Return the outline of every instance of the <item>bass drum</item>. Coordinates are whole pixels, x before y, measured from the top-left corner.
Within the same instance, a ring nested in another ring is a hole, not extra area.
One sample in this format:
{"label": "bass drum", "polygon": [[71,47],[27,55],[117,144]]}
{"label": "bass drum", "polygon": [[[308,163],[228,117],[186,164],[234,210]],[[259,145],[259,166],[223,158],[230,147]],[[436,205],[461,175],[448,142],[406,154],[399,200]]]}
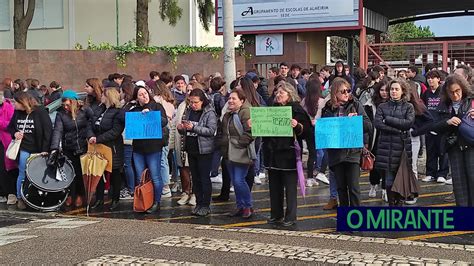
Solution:
{"label": "bass drum", "polygon": [[59,209],[64,203],[69,193],[69,187],[74,180],[75,174],[72,163],[66,158],[60,173],[57,173],[56,167],[47,166],[47,162],[48,156],[32,155],[28,160],[26,170],[26,177],[21,188],[21,195],[26,204],[34,209],[44,211],[53,211]]}

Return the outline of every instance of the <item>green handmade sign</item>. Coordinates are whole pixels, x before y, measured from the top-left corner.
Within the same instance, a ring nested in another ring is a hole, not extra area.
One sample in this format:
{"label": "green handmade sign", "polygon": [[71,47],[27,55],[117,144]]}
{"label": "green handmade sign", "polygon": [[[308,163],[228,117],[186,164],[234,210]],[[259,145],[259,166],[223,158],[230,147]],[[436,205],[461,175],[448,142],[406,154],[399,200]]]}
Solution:
{"label": "green handmade sign", "polygon": [[292,110],[290,106],[286,107],[251,107],[251,116],[252,126],[251,130],[254,137],[293,137],[293,131],[291,126],[292,114]]}

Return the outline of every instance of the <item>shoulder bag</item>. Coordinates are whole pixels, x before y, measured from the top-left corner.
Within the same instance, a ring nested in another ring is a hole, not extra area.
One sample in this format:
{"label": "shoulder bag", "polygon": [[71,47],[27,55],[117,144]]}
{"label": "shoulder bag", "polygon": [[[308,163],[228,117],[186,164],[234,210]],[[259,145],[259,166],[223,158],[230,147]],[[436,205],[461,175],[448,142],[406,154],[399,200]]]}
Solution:
{"label": "shoulder bag", "polygon": [[374,167],[375,155],[368,150],[369,149],[364,148],[361,155],[361,161],[360,166],[362,170],[367,171],[371,171],[373,168]]}
{"label": "shoulder bag", "polygon": [[[231,121],[229,118],[229,122],[227,127],[227,131],[229,138],[229,147],[228,151],[229,155],[229,161],[236,163],[243,164],[251,164],[256,159],[255,140],[250,143],[247,148],[238,148],[238,139],[231,137],[229,131],[229,126]],[[237,131],[240,137],[243,135],[243,126],[238,116],[235,112],[232,116],[232,120]]]}
{"label": "shoulder bag", "polygon": [[[11,160],[16,160],[17,157],[20,149],[21,143],[23,141],[19,140],[16,140],[14,137],[10,143],[7,148],[6,153],[6,157]],[[23,125],[23,130],[20,132],[24,132],[29,116],[29,114],[28,114]]]}
{"label": "shoulder bag", "polygon": [[140,184],[135,188],[134,193],[134,198],[133,207],[135,212],[144,212],[151,208],[154,202],[154,187],[150,175],[149,169],[145,169],[142,174]]}
{"label": "shoulder bag", "polygon": [[471,107],[461,120],[461,124],[459,126],[459,133],[462,137],[469,145],[474,146],[474,120],[471,116],[469,111],[474,110],[474,100],[471,100]]}

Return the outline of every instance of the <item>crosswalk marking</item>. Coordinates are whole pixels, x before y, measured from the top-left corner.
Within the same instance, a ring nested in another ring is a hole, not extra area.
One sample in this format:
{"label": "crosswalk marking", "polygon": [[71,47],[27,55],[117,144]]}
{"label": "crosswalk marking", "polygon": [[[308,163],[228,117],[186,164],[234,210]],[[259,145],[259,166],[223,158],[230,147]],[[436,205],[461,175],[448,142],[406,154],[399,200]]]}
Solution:
{"label": "crosswalk marking", "polygon": [[35,238],[39,236],[34,235],[0,235],[0,246],[2,246],[25,240]]}
{"label": "crosswalk marking", "polygon": [[61,221],[45,225],[37,227],[39,228],[56,229],[72,229],[88,225],[93,224],[100,222],[101,221],[90,221],[70,220],[64,220],[66,221]]}
{"label": "crosswalk marking", "polygon": [[312,248],[299,246],[282,245],[254,242],[226,239],[218,239],[202,237],[178,236],[163,236],[144,243],[155,245],[171,247],[202,249],[211,251],[250,254],[260,256],[320,263],[343,264],[363,263],[368,264],[449,264],[469,265],[468,262],[430,258],[424,258],[408,256],[370,253],[331,249]]}
{"label": "crosswalk marking", "polygon": [[100,257],[91,259],[80,263],[77,265],[85,265],[89,266],[96,265],[175,265],[196,266],[207,265],[205,264],[196,263],[181,261],[171,260],[150,258],[130,256],[126,255],[122,255],[108,254],[109,255],[104,255]]}

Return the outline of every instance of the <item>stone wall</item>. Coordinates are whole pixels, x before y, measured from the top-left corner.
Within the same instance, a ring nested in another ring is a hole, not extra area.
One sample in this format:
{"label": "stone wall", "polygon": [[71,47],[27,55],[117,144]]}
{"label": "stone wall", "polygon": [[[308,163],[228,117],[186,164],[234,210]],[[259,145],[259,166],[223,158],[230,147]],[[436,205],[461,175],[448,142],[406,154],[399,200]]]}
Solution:
{"label": "stone wall", "polygon": [[[172,65],[167,54],[163,52],[158,52],[154,54],[136,53],[127,55],[126,67],[120,67],[115,59],[116,53],[111,51],[63,50],[0,50],[0,81],[4,78],[20,79],[35,78],[39,80],[41,84],[49,85],[50,82],[54,80],[59,82],[63,88],[72,88],[78,90],[82,89],[87,78],[96,77],[100,79],[106,78],[111,73],[126,73],[133,76],[135,80],[143,79],[148,80],[150,71],[155,70],[160,72],[165,71],[169,71],[175,74],[187,74],[200,73],[206,76],[216,72],[223,73],[223,57],[222,53],[218,58],[213,58],[211,53],[201,52],[183,55],[179,56],[176,66]],[[244,68],[245,62],[244,58],[236,55],[237,69]]]}

